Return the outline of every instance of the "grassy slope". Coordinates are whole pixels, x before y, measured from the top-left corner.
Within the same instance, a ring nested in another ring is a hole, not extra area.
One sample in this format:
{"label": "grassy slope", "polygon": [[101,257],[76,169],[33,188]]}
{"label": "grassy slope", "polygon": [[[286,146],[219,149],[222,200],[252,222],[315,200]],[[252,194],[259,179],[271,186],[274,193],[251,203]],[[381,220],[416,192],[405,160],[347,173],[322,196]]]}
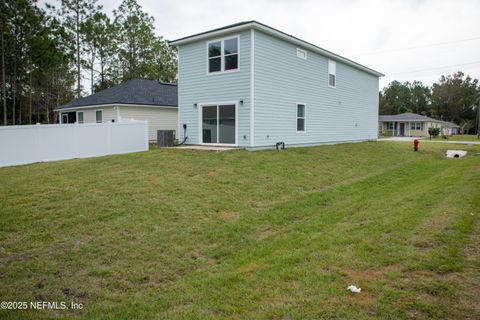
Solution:
{"label": "grassy slope", "polygon": [[[412,153],[410,144],[381,142],[271,151],[213,153],[179,150],[154,150],[144,153],[0,169],[0,300],[48,300],[81,302],[85,306],[83,311],[0,312],[0,317],[76,316],[90,319],[101,318],[107,313],[117,318],[221,319],[288,318],[446,318],[480,317],[474,302],[479,293],[475,286],[480,281],[476,222],[480,213],[480,158],[472,154],[462,159],[445,159],[441,154],[447,147],[441,144],[423,145],[420,153]],[[363,288],[362,293],[354,296],[345,290],[351,282]],[[468,150],[478,152],[480,147],[468,146]]]}

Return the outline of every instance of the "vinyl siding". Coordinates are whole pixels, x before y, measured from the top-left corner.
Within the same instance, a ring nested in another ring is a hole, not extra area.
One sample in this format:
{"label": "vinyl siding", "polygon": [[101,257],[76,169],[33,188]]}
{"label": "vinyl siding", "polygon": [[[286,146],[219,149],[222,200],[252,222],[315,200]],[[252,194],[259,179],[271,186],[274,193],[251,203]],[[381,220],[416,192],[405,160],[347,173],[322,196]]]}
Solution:
{"label": "vinyl siding", "polygon": [[[378,77],[369,74],[336,61],[336,88],[329,88],[328,83],[328,58],[307,50],[308,56],[306,60],[298,58],[296,54],[296,46],[286,41],[272,37],[262,32],[255,30],[255,64],[254,68],[255,86],[254,96],[255,100],[255,146],[271,146],[280,141],[290,144],[309,144],[376,139],[378,135]],[[306,132],[297,134],[296,127],[296,103],[302,103],[306,105]]]}
{"label": "vinyl siding", "polygon": [[157,140],[157,130],[175,130],[175,132],[178,132],[178,112],[176,108],[163,108],[151,107],[131,106],[133,107],[120,106],[119,109],[120,117],[125,118],[129,118],[137,120],[147,120],[149,129],[149,140]]}
{"label": "vinyl siding", "polygon": [[[199,133],[199,116],[200,104],[205,103],[243,100],[243,104],[238,104],[237,116],[238,130],[237,141],[239,146],[249,146],[250,122],[250,30],[221,37],[222,38],[239,35],[239,71],[220,74],[207,74],[207,42],[218,38],[213,38],[179,46],[179,116],[180,140],[184,139],[183,124],[187,124],[187,144],[198,144],[202,142]],[[195,102],[198,106],[194,107]]]}

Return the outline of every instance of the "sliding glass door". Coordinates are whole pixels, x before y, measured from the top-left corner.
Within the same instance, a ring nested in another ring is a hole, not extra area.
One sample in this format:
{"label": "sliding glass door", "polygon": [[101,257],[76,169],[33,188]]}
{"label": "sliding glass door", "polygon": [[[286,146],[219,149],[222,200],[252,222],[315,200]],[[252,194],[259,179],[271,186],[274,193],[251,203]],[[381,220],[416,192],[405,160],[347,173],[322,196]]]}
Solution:
{"label": "sliding glass door", "polygon": [[202,143],[217,144],[236,144],[236,108],[235,104],[222,104],[220,105],[206,105],[202,106],[201,115],[202,113]]}

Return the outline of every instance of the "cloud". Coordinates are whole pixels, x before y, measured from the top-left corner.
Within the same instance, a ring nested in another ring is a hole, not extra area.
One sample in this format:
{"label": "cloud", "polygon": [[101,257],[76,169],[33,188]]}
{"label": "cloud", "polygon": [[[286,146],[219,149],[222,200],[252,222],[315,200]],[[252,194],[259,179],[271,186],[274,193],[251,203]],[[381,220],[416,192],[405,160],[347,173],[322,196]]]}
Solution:
{"label": "cloud", "polygon": [[[480,60],[480,39],[476,40],[405,50],[394,50],[465,39],[480,37],[480,1],[474,0],[351,0],[329,1],[307,0],[292,1],[288,0],[231,0],[221,1],[215,0],[138,0],[146,12],[155,17],[156,33],[170,40],[234,23],[249,20],[256,20],[351,59],[386,74],[381,81],[381,88],[392,80],[407,81],[419,80],[429,85],[438,79],[441,74],[452,73],[460,69],[474,77],[480,78],[480,63],[467,65],[460,67],[434,68],[462,64]],[[119,6],[121,0],[100,1],[108,12]],[[435,69],[421,72],[410,72],[425,69]]]}

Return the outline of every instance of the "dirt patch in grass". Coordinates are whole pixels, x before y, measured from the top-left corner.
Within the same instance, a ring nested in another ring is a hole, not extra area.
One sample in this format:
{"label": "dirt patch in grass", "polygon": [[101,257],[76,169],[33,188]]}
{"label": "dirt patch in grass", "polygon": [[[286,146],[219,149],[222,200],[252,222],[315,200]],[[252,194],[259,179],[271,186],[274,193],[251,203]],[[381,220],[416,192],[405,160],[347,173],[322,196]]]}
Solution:
{"label": "dirt patch in grass", "polygon": [[362,289],[361,293],[348,293],[346,299],[347,303],[350,305],[355,305],[365,310],[370,310],[371,313],[373,310],[373,306],[376,301],[376,297],[374,293],[366,288],[362,288]]}
{"label": "dirt patch in grass", "polygon": [[344,285],[345,291],[348,285],[353,284],[362,289],[360,293],[348,293],[346,299],[347,303],[350,305],[355,305],[363,309],[369,314],[375,314],[374,305],[377,300],[375,285],[380,279],[388,278],[388,273],[394,273],[401,272],[402,268],[399,264],[395,264],[393,265],[383,266],[379,268],[364,270],[350,270],[346,271],[347,276],[347,280],[344,281]]}
{"label": "dirt patch in grass", "polygon": [[271,228],[267,228],[255,233],[252,235],[252,239],[259,240],[261,241],[269,238],[279,233],[279,231]]}
{"label": "dirt patch in grass", "polygon": [[249,273],[254,272],[260,268],[264,266],[264,263],[260,261],[253,261],[255,262],[251,262],[244,265],[239,268],[238,269],[239,272],[244,273]]}
{"label": "dirt patch in grass", "polygon": [[222,211],[218,213],[218,217],[222,220],[227,221],[234,221],[238,219],[238,215],[234,212],[230,211]]}
{"label": "dirt patch in grass", "polygon": [[[456,212],[447,210],[441,207],[432,210],[433,214],[422,222],[416,229],[411,239],[412,244],[418,251],[426,253],[434,249],[442,244],[441,236],[450,228],[452,223],[455,220]],[[435,233],[431,231],[435,229]]]}
{"label": "dirt patch in grass", "polygon": [[350,270],[346,271],[347,277],[353,281],[365,282],[365,283],[377,281],[381,277],[387,276],[388,273],[397,272],[402,272],[402,267],[397,264],[393,265],[383,266],[379,268],[364,270]]}

